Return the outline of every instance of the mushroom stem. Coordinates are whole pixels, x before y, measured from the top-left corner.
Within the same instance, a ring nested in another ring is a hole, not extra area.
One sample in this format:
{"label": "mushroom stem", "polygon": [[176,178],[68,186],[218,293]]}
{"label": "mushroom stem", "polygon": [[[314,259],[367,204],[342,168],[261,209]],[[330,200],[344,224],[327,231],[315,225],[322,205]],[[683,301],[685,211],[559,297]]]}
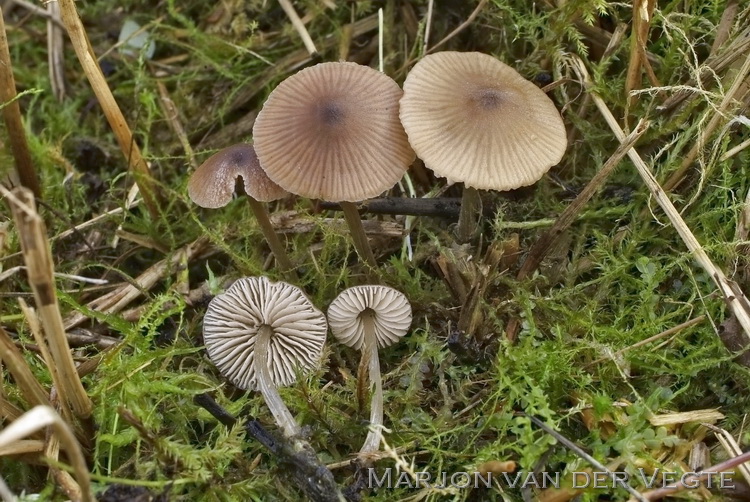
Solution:
{"label": "mushroom stem", "polygon": [[268,365],[268,353],[271,337],[273,334],[273,328],[266,324],[262,324],[259,329],[255,340],[254,359],[255,370],[257,377],[257,386],[264,398],[268,407],[275,419],[277,423],[282,429],[286,437],[298,436],[301,432],[299,426],[289,410],[283,402],[277,388],[273,383]]}
{"label": "mushroom stem", "polygon": [[291,280],[297,281],[298,277],[291,261],[286,253],[284,246],[281,242],[271,222],[267,211],[263,204],[252,197],[248,195],[247,199],[262,232],[272,252],[278,263],[280,268],[288,277]]}
{"label": "mushroom stem", "polygon": [[377,270],[377,263],[364,230],[359,213],[355,204],[351,202],[341,201],[340,205],[351,233],[355,247],[361,259],[363,259],[367,265],[371,270],[369,276]]}
{"label": "mushroom stem", "polygon": [[456,232],[457,236],[457,240],[461,243],[469,242],[477,233],[477,227],[478,217],[481,207],[481,201],[477,189],[471,187],[465,186],[463,191],[460,211],[458,225]]}
{"label": "mushroom stem", "polygon": [[374,313],[368,307],[361,315],[364,331],[364,337],[363,358],[369,358],[369,378],[372,385],[374,387],[371,402],[370,417],[370,422],[371,428],[359,453],[369,453],[377,451],[380,445],[381,429],[384,420],[383,395],[382,382],[374,323]]}

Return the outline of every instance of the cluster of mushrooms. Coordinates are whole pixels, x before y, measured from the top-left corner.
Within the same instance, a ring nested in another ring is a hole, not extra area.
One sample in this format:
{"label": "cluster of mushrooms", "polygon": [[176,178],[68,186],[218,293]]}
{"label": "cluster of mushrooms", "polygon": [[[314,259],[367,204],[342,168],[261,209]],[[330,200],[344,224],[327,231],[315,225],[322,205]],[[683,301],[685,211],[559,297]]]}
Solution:
{"label": "cluster of mushrooms", "polygon": [[268,98],[257,117],[253,129],[253,145],[241,144],[221,150],[199,167],[189,181],[188,192],[193,201],[203,207],[214,208],[226,205],[232,198],[237,177],[241,177],[253,211],[282,272],[295,281],[294,266],[270,222],[263,203],[279,199],[288,194],[340,203],[357,251],[372,273],[378,268],[355,204],[383,193],[399,181],[418,155],[432,171],[451,182],[464,182],[461,220],[472,219],[464,214],[477,208],[477,189],[509,190],[532,184],[561,159],[567,145],[564,123],[553,102],[536,86],[511,68],[488,54],[445,51],[426,56],[410,70],[402,90],[392,78],[369,67],[349,62],[325,62],[304,69],[281,82]]}
{"label": "cluster of mushrooms", "polygon": [[216,296],[209,304],[203,324],[204,342],[209,356],[221,373],[239,388],[260,391],[268,407],[285,436],[289,438],[300,436],[301,429],[279,395],[278,387],[293,384],[299,375],[314,369],[319,365],[329,326],[334,337],[339,341],[362,352],[362,359],[369,371],[369,380],[374,388],[371,405],[370,430],[360,453],[364,455],[378,450],[383,422],[383,399],[378,350],[393,344],[406,334],[412,322],[411,306],[405,296],[395,289],[378,285],[354,286],[343,291],[329,306],[327,319],[298,287],[285,282],[272,282],[266,276],[240,278],[224,293]]}
{"label": "cluster of mushrooms", "polygon": [[[479,53],[441,52],[423,57],[405,78],[403,91],[392,78],[367,66],[346,62],[321,63],[302,70],[281,82],[269,96],[252,128],[254,145],[240,144],[218,151],[194,172],[188,184],[189,197],[197,204],[211,209],[231,202],[237,180],[241,177],[248,201],[281,271],[293,282],[297,280],[295,266],[276,233],[263,204],[292,194],[341,204],[356,250],[371,274],[378,269],[355,204],[378,195],[397,184],[418,155],[437,175],[464,184],[461,220],[468,208],[476,207],[477,189],[508,190],[532,184],[561,159],[567,145],[564,123],[553,103],[538,87],[492,56]],[[277,387],[293,383],[299,374],[318,365],[329,326],[338,341],[362,351],[361,379],[367,367],[372,393],[370,432],[360,453],[377,451],[383,422],[383,399],[378,349],[391,345],[408,331],[412,310],[402,292],[380,285],[353,286],[340,294],[329,306],[327,319],[296,286],[262,277],[241,278],[210,303],[204,321],[204,339],[209,356],[225,376],[240,388],[259,390],[286,437],[299,436],[300,428],[278,394]]]}

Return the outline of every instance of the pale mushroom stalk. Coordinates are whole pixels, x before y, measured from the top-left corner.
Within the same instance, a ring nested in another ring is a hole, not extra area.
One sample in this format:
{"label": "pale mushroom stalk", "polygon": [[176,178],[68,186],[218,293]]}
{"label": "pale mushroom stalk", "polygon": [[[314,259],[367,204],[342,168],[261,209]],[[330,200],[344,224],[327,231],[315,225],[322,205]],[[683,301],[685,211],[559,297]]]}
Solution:
{"label": "pale mushroom stalk", "polygon": [[352,236],[354,244],[358,254],[373,271],[377,271],[377,263],[365,232],[360,215],[355,204],[351,202],[343,201],[340,204]]}
{"label": "pale mushroom stalk", "polygon": [[299,279],[289,258],[281,241],[272,224],[268,213],[264,205],[249,195],[247,195],[248,202],[270,249],[278,263],[281,270],[295,280]]}
{"label": "pale mushroom stalk", "polygon": [[286,437],[292,437],[300,434],[300,428],[296,421],[289,410],[283,402],[276,386],[272,380],[269,368],[268,353],[271,338],[273,334],[273,328],[266,324],[260,326],[255,343],[254,364],[257,377],[256,386],[263,396],[269,409],[274,417],[277,423],[282,429]]}
{"label": "pale mushroom stalk", "polygon": [[371,428],[360,451],[362,453],[370,453],[378,450],[380,445],[381,431],[384,421],[384,413],[382,381],[374,322],[374,312],[370,309],[366,309],[360,316],[363,324],[364,332],[364,344],[363,357],[368,358],[369,379],[373,388],[370,413],[370,422]]}
{"label": "pale mushroom stalk", "polygon": [[[364,285],[349,288],[338,295],[329,306],[328,316],[331,332],[338,341],[361,351],[362,355],[357,378],[364,379],[366,365],[370,384],[367,388],[372,388],[370,411],[370,420],[371,428],[360,451],[362,455],[378,451],[381,442],[384,419],[384,409],[383,390],[378,349],[390,346],[406,334],[411,324],[412,318],[411,307],[404,294],[390,287],[375,285]],[[360,390],[366,386],[360,381]]]}

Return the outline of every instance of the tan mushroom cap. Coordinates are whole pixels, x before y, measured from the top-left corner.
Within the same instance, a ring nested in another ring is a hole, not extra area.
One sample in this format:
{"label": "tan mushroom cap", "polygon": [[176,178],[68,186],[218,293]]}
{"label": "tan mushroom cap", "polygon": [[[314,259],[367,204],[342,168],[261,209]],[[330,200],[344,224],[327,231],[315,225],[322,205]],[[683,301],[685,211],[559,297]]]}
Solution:
{"label": "tan mushroom cap", "polygon": [[217,208],[225,206],[230,202],[235,191],[237,177],[242,178],[245,191],[249,196],[259,201],[268,202],[282,198],[288,193],[270,180],[261,167],[253,146],[248,144],[237,144],[220,150],[210,157],[193,172],[188,183],[188,195],[195,204],[205,208]]}
{"label": "tan mushroom cap", "polygon": [[403,92],[393,79],[369,67],[347,62],[321,63],[304,69],[284,80],[269,96],[256,120],[253,131],[255,147],[263,167],[270,178],[288,191],[305,197],[333,201],[358,201],[373,197],[392,187],[403,175],[415,158],[398,116],[398,104]]}
{"label": "tan mushroom cap", "polygon": [[388,347],[397,341],[406,334],[411,324],[412,318],[411,306],[403,293],[389,287],[377,285],[365,285],[348,288],[338,295],[330,305],[327,313],[331,332],[338,341],[357,350],[361,350],[364,343],[364,325],[361,319],[360,315],[369,309],[373,314],[375,332],[379,348]]}
{"label": "tan mushroom cap", "polygon": [[257,389],[256,376],[253,366],[255,341],[261,325],[269,325],[273,330],[268,351],[269,369],[273,383],[277,386],[291,385],[296,379],[297,371],[305,371],[318,366],[327,333],[327,324],[324,314],[315,307],[299,288],[284,282],[272,282],[265,277],[240,278],[224,293],[216,296],[210,303],[204,318],[203,335],[208,355],[223,375],[239,388],[246,389]]}
{"label": "tan mushroom cap", "polygon": [[426,165],[440,176],[480,189],[509,190],[534,183],[563,157],[567,144],[566,133],[561,116],[553,103],[541,90],[510,67],[490,55],[473,52],[464,53],[447,51],[426,56],[415,65],[405,80],[403,97],[400,103],[400,116],[413,148]]}

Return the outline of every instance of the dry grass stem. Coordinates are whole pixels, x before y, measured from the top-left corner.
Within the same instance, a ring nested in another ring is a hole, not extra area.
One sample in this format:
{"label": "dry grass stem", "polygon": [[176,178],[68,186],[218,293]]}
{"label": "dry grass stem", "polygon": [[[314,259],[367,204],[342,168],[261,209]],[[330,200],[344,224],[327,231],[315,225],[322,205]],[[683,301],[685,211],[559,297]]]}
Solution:
{"label": "dry grass stem", "polygon": [[294,28],[297,32],[302,40],[305,47],[309,54],[314,57],[318,52],[318,51],[304,24],[294,8],[290,0],[279,0],[280,5],[290,20]]}
{"label": "dry grass stem", "polygon": [[[202,237],[182,248],[184,253],[178,250],[171,256],[158,262],[135,279],[132,284],[127,284],[113,291],[94,300],[86,305],[86,309],[108,314],[119,312],[133,301],[149,290],[173,270],[175,265],[182,259],[191,260],[208,249],[209,243],[208,238]],[[90,317],[85,314],[81,313],[74,313],[65,319],[64,324],[66,330],[77,326]]]}
{"label": "dry grass stem", "polygon": [[[617,480],[616,474],[606,466],[598,461],[573,442],[547,425],[545,423],[533,416],[527,415],[530,420],[548,434],[554,437],[557,441],[596,468],[600,472],[605,473]],[[624,482],[623,486],[634,498],[640,502],[647,502],[647,499],[628,484]]]}
{"label": "dry grass stem", "polygon": [[0,456],[28,454],[37,454],[44,451],[45,442],[41,440],[18,440],[4,446],[0,447]]}
{"label": "dry grass stem", "polygon": [[70,498],[90,502],[95,500],[91,491],[90,476],[81,448],[69,426],[61,419],[53,409],[47,406],[37,406],[13,422],[0,432],[0,447],[4,447],[22,439],[46,427],[51,427],[68,455],[78,482],[78,493]]}
{"label": "dry grass stem", "polygon": [[656,427],[670,425],[674,425],[695,422],[715,422],[724,419],[725,415],[715,409],[706,409],[704,410],[694,410],[686,412],[681,412],[660,414],[649,417],[649,422]]}
{"label": "dry grass stem", "polygon": [[54,278],[54,266],[44,223],[36,210],[32,193],[27,189],[20,187],[12,191],[13,197],[8,197],[16,224],[27,269],[28,279],[33,291],[44,332],[54,363],[53,375],[58,372],[60,379],[56,384],[60,397],[69,403],[75,415],[81,418],[89,418],[93,406],[78,376],[67,340],[58,303]]}
{"label": "dry grass stem", "polygon": [[517,279],[521,280],[532,274],[538,267],[553,244],[571,225],[586,204],[604,184],[607,179],[632,147],[647,130],[650,124],[642,119],[630,134],[624,138],[621,144],[585,187],[555,221],[552,227],[541,235],[529,252],[517,275]]}
{"label": "dry grass stem", "polygon": [[664,184],[663,189],[667,191],[671,191],[681,183],[684,178],[687,171],[703,149],[711,136],[720,125],[728,121],[727,115],[735,105],[738,100],[750,89],[750,83],[747,79],[750,74],[750,54],[749,52],[739,71],[735,74],[733,83],[724,96],[718,107],[713,111],[713,115],[704,128],[701,129],[698,137],[693,146],[685,156],[679,167]]}
{"label": "dry grass stem", "polygon": [[194,169],[198,167],[198,163],[196,162],[194,152],[189,140],[188,136],[183,126],[178,109],[169,95],[165,85],[160,81],[156,82],[160,97],[160,102],[164,115],[169,123],[170,127],[177,137],[187,158],[189,165]]}
{"label": "dry grass stem", "polygon": [[93,90],[114,133],[120,148],[139,188],[146,206],[153,219],[157,219],[159,215],[158,192],[156,184],[127,123],[111,91],[103,74],[76,9],[74,0],[59,0],[62,19],[77,56]]}
{"label": "dry grass stem", "polygon": [[66,90],[64,71],[64,33],[61,26],[60,9],[58,2],[52,1],[46,5],[49,16],[47,22],[47,43],[49,74],[50,82],[53,93],[59,102],[65,98]]}
{"label": "dry grass stem", "polygon": [[[720,444],[729,455],[735,457],[741,455],[743,452],[742,448],[735,438],[726,430],[709,423],[705,423],[704,425],[714,432]],[[742,464],[738,465],[738,469],[749,485],[750,483],[750,461]]]}
{"label": "dry grass stem", "polygon": [[14,160],[20,183],[32,191],[36,197],[41,197],[41,190],[37,174],[33,164],[25,132],[19,103],[17,99],[15,79],[14,79],[2,9],[0,7],[0,70],[0,103]]}
{"label": "dry grass stem", "polygon": [[[629,63],[626,77],[625,90],[628,97],[628,105],[631,106],[635,103],[637,96],[632,95],[630,91],[641,88],[641,83],[642,73],[645,68],[651,79],[653,72],[648,61],[645,48],[648,37],[651,22],[656,3],[655,0],[635,0],[633,3],[633,22],[631,38]],[[661,86],[657,83],[652,81],[652,85]]]}
{"label": "dry grass stem", "polygon": [[15,345],[6,331],[0,326],[0,355],[8,370],[13,377],[20,390],[25,400],[33,406],[40,405],[49,405],[49,394],[36,379],[21,352]]}
{"label": "dry grass stem", "polygon": [[[25,319],[35,341],[38,349],[49,371],[56,389],[62,386],[61,376],[58,371],[53,357],[45,340],[41,324],[38,316],[35,310],[27,305],[23,299],[19,298],[18,302]],[[65,399],[58,401],[58,408],[63,418],[69,423],[73,423],[70,407]],[[50,405],[50,401],[43,403],[33,403],[36,404],[43,404]]]}
{"label": "dry grass stem", "polygon": [[[745,295],[736,283],[725,275],[722,270],[715,265],[695,237],[650,171],[647,165],[635,149],[631,148],[627,153],[651,194],[665,213],[683,241],[700,266],[709,274],[742,327],[745,335],[746,343],[750,343],[750,303]],[[619,141],[625,141],[626,136],[604,101],[597,95],[591,91],[594,102],[602,115]],[[574,56],[573,61],[588,88],[591,84],[590,77],[582,60]],[[750,55],[746,61],[750,64]]]}

